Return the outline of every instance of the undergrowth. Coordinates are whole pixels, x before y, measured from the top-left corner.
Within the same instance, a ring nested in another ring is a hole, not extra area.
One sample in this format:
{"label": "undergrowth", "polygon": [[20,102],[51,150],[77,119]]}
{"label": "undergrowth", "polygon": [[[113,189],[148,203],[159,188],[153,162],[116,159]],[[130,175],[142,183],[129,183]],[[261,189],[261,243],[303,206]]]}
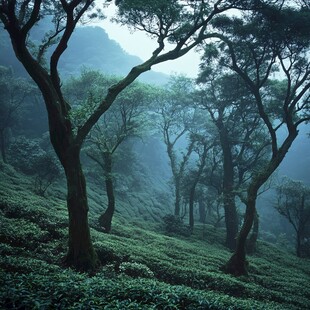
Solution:
{"label": "undergrowth", "polygon": [[[31,181],[22,175],[5,166],[0,173],[0,300],[0,309],[310,309],[310,271],[309,260],[300,259],[268,243],[259,242],[257,252],[249,258],[250,276],[235,278],[218,270],[232,254],[223,246],[224,232],[207,225],[195,227],[195,233],[191,236],[166,236],[161,225],[149,224],[139,217],[132,220],[117,213],[111,235],[103,234],[92,227],[91,232],[94,245],[103,266],[95,275],[82,274],[62,267],[61,260],[65,256],[67,241],[67,216],[64,199],[59,188],[45,197],[36,196],[31,189]],[[91,222],[95,219],[91,211]]]}

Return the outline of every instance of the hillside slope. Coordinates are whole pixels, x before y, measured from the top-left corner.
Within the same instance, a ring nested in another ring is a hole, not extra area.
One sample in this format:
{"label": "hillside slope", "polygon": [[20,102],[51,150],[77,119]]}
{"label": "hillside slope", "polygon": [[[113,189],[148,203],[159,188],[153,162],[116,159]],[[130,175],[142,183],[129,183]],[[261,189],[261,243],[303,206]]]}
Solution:
{"label": "hillside slope", "polygon": [[[70,41],[67,49],[61,58],[60,63],[60,72],[63,78],[79,75],[83,68],[97,70],[109,75],[123,76],[128,74],[132,67],[143,62],[139,57],[129,54],[121,48],[117,42],[109,38],[105,30],[99,27],[86,26],[84,27],[78,27],[75,31]],[[12,67],[16,75],[26,75],[25,70],[16,58],[13,52],[8,34],[0,27],[0,65],[8,66]],[[143,74],[139,79],[147,83],[164,84],[168,81],[169,77],[165,74],[151,70]],[[40,24],[40,27],[34,28],[31,37],[33,41],[39,44],[40,40],[44,31],[48,31],[47,25]]]}
{"label": "hillside slope", "polygon": [[[11,166],[0,163],[0,254],[0,309],[7,309],[291,309],[310,309],[310,269],[309,260],[301,260],[266,243],[258,243],[258,253],[249,258],[250,277],[235,278],[219,271],[220,266],[229,258],[230,254],[222,245],[224,237],[223,231],[207,226],[197,226],[194,236],[186,238],[166,236],[159,225],[142,219],[131,221],[131,217],[121,212],[116,217],[112,234],[106,235],[93,228],[91,234],[102,265],[94,275],[81,274],[62,267],[61,260],[65,253],[67,238],[67,215],[64,198],[64,192],[59,185],[52,188],[46,198],[32,194],[32,180],[16,172]],[[90,222],[94,221],[95,211],[90,211]],[[94,198],[94,192],[89,195]],[[127,208],[132,208],[128,203]]]}

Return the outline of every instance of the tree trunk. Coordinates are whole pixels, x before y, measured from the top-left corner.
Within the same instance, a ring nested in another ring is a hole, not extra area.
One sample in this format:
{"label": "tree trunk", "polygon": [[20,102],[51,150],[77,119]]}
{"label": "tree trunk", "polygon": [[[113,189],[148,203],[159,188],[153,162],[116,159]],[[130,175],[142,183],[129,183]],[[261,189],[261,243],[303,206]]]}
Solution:
{"label": "tree trunk", "polygon": [[176,216],[180,216],[180,200],[181,202],[180,195],[180,181],[178,178],[175,182],[175,206],[174,215]]}
{"label": "tree trunk", "polygon": [[99,262],[96,254],[93,248],[90,236],[90,232],[88,222],[88,206],[86,190],[86,185],[80,162],[79,154],[79,150],[78,150],[71,153],[67,156],[66,165],[64,165],[67,181],[67,204],[69,215],[69,247],[67,255],[65,259],[65,264],[68,266],[73,266],[75,269],[83,271],[91,270],[95,269]]}
{"label": "tree trunk", "polygon": [[236,208],[234,199],[234,195],[229,191],[229,192],[225,191],[224,194],[224,206],[225,214],[226,234],[226,238],[225,245],[231,250],[235,250],[236,248],[236,243],[238,231],[238,216]]}
{"label": "tree trunk", "polygon": [[194,184],[191,189],[190,191],[189,200],[189,223],[190,231],[192,234],[194,227],[194,200],[195,194],[196,182],[194,182]]}
{"label": "tree trunk", "polygon": [[241,229],[237,240],[237,244],[235,252],[230,259],[222,269],[226,272],[235,275],[235,276],[246,275],[248,274],[247,270],[246,253],[246,245],[247,237],[252,227],[254,219],[256,208],[255,210],[255,205],[257,196],[257,192],[253,191],[255,192],[248,193],[248,199],[245,216],[243,225]]}
{"label": "tree trunk", "polygon": [[99,218],[99,223],[102,228],[103,228],[104,232],[108,233],[111,231],[112,219],[114,214],[115,208],[115,201],[113,184],[112,175],[112,154],[108,152],[104,154],[105,170],[105,179],[106,189],[108,200],[108,206],[106,210]]}
{"label": "tree trunk", "polygon": [[200,198],[198,202],[199,210],[199,220],[201,223],[205,223],[206,221],[206,207],[204,201],[201,199]]}
{"label": "tree trunk", "polygon": [[220,136],[221,147],[223,152],[223,195],[225,215],[226,233],[226,238],[225,245],[231,250],[235,250],[236,246],[236,240],[238,232],[238,216],[235,203],[234,186],[234,171],[232,155],[231,146],[229,135],[221,119],[220,119],[217,124],[219,130]]}
{"label": "tree trunk", "polygon": [[250,237],[248,238],[246,246],[246,252],[249,254],[253,254],[256,250],[256,244],[258,236],[259,228],[259,217],[257,211],[255,213],[253,224],[252,232]]}
{"label": "tree trunk", "polygon": [[0,133],[0,141],[1,153],[4,164],[5,163],[7,162],[6,159],[6,150],[5,139],[5,135],[4,130],[1,130]]}
{"label": "tree trunk", "polygon": [[297,257],[302,257],[301,244],[301,234],[298,230],[297,232],[296,235],[296,253]]}

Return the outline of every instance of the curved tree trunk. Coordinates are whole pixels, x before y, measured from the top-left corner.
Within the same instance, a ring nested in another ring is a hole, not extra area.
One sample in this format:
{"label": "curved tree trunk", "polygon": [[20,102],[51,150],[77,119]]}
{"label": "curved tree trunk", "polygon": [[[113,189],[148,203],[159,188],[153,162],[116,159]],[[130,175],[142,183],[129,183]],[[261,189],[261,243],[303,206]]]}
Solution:
{"label": "curved tree trunk", "polygon": [[238,276],[243,275],[247,275],[246,248],[246,243],[247,237],[252,227],[254,220],[256,212],[256,202],[258,191],[261,187],[278,167],[284,158],[291,145],[297,136],[298,131],[291,129],[292,130],[281,146],[281,148],[274,152],[273,156],[267,166],[258,173],[253,179],[248,188],[247,195],[246,211],[244,221],[237,240],[237,244],[236,251],[222,269],[226,272]]}
{"label": "curved tree trunk", "polygon": [[102,228],[103,228],[104,232],[108,233],[111,231],[112,219],[114,214],[115,208],[115,203],[114,190],[112,176],[112,154],[108,152],[104,154],[105,170],[105,179],[106,189],[108,200],[108,206],[106,210],[99,218],[99,223]]}
{"label": "curved tree trunk", "polygon": [[252,227],[254,219],[255,213],[255,207],[257,195],[257,191],[253,191],[249,193],[244,222],[239,234],[237,241],[237,244],[235,252],[225,266],[223,266],[223,270],[228,273],[238,276],[243,275],[247,275],[246,248],[247,237]]}

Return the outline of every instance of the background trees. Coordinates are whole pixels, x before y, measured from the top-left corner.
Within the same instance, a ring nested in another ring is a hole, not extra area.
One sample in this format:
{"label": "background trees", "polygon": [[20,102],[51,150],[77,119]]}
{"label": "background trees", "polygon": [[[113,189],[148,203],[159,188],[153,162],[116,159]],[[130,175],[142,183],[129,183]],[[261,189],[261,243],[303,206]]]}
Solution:
{"label": "background trees", "polygon": [[275,203],[275,207],[278,212],[287,219],[294,229],[296,236],[296,255],[299,257],[309,257],[309,230],[308,228],[310,220],[310,205],[309,203],[310,191],[309,187],[304,185],[302,182],[284,178],[281,183],[277,188],[277,202]]}
{"label": "background trees", "polygon": [[[300,21],[298,17],[304,18],[304,10],[298,11],[292,8],[263,5],[262,9],[247,19],[241,20],[236,19],[232,20],[227,19],[219,20],[214,24],[222,30],[224,35],[217,36],[225,43],[220,45],[221,54],[214,55],[219,57],[219,63],[239,74],[255,99],[258,113],[268,133],[272,154],[270,158],[253,177],[248,185],[246,203],[247,207],[244,222],[239,235],[236,251],[226,266],[227,271],[236,274],[246,274],[245,261],[245,246],[247,236],[252,226],[255,214],[255,204],[258,192],[262,185],[266,182],[282,161],[298,134],[298,126],[309,119],[308,107],[309,91],[309,60],[306,55],[309,51],[309,40],[303,29],[298,26]],[[279,92],[268,83],[276,69],[282,73],[280,79],[283,86]],[[285,126],[286,136],[279,138],[279,130]],[[276,14],[278,18],[274,19],[272,14]],[[290,29],[289,35],[284,34]],[[284,17],[290,15],[289,20]]]}
{"label": "background trees", "polygon": [[[38,85],[43,94],[49,117],[50,137],[67,177],[69,222],[69,247],[66,264],[82,270],[93,269],[98,261],[92,246],[88,224],[88,207],[84,174],[81,164],[81,150],[92,141],[99,152],[89,153],[103,168],[111,204],[114,210],[114,198],[111,174],[112,156],[122,142],[137,129],[136,124],[145,122],[131,110],[131,105],[140,95],[129,90],[137,77],[157,63],[177,58],[212,36],[222,42],[215,41],[215,48],[208,46],[209,53],[205,58],[204,72],[207,86],[203,90],[204,94],[197,99],[188,80],[179,80],[165,89],[156,93],[158,99],[146,114],[152,119],[158,100],[171,103],[161,115],[164,120],[163,131],[172,169],[177,174],[173,181],[178,189],[175,196],[189,204],[189,213],[182,213],[176,203],[175,214],[188,216],[191,229],[194,225],[194,206],[196,186],[216,187],[217,201],[223,199],[225,210],[233,210],[232,215],[227,212],[226,221],[233,219],[228,226],[233,228],[226,242],[233,249],[238,225],[235,200],[237,196],[247,205],[246,217],[238,240],[236,253],[224,270],[236,274],[246,274],[244,246],[256,214],[256,198],[261,187],[279,165],[298,133],[298,126],[308,120],[309,86],[308,36],[296,20],[297,14],[303,22],[307,13],[289,9],[285,6],[273,7],[260,4],[256,15],[245,14],[238,18],[212,18],[241,1],[217,1],[213,6],[202,1],[174,1],[151,3],[136,1],[121,1],[118,21],[144,31],[157,40],[158,47],[147,61],[133,68],[125,78],[104,79],[93,74],[87,74],[72,87],[72,95],[68,95],[58,72],[58,62],[66,48],[74,28],[86,13],[96,16],[94,1],[63,1],[56,7],[54,2],[43,6],[42,1],[4,2],[0,5],[0,17],[10,35],[16,54]],[[39,29],[41,16],[52,11],[56,12],[53,33],[49,32],[37,46],[31,43],[31,32]],[[198,105],[204,107],[217,128],[217,135],[205,125],[210,121],[200,121]],[[210,70],[213,63],[217,63],[218,77]],[[207,200],[206,187],[198,191]],[[278,135],[283,127],[288,136]],[[270,156],[267,161],[265,157],[267,145]],[[45,191],[39,183],[40,193]],[[266,22],[259,24],[262,16]],[[219,143],[213,144],[213,139],[218,139]],[[109,223],[103,223],[109,231]],[[245,3],[252,9],[250,1]],[[108,221],[113,218],[109,212]],[[217,219],[222,219],[219,211]],[[268,132],[268,139],[263,135]],[[140,201],[147,201],[144,196]]]}
{"label": "background trees", "polygon": [[[207,5],[203,2],[185,3],[176,1],[144,2],[132,0],[117,2],[119,6],[118,21],[135,29],[143,30],[157,40],[158,46],[148,60],[132,69],[127,76],[115,84],[110,86],[100,102],[91,110],[84,122],[76,127],[72,115],[71,106],[64,98],[61,81],[58,71],[58,65],[62,55],[67,47],[73,32],[78,23],[86,19],[101,16],[101,10],[94,11],[96,2],[92,0],[82,1],[62,1],[58,3],[52,2],[46,3],[41,0],[19,1],[2,2],[0,6],[0,19],[10,37],[16,56],[38,86],[43,96],[48,114],[50,136],[52,144],[65,172],[68,190],[67,201],[69,216],[69,247],[66,259],[66,264],[82,270],[93,269],[97,263],[97,258],[92,245],[88,224],[88,209],[85,179],[81,165],[80,156],[81,147],[87,135],[102,115],[112,104],[118,95],[142,73],[149,70],[155,64],[180,57],[199,44],[209,35],[205,33],[207,27],[214,16],[232,7],[230,3],[225,3],[221,7],[219,2],[211,3]],[[36,48],[30,47],[29,34],[44,17],[52,15],[52,30],[47,32],[42,41]],[[164,51],[166,41],[174,44],[171,50]],[[50,58],[44,62],[45,51],[50,48]]]}
{"label": "background trees", "polygon": [[194,121],[193,90],[193,85],[190,79],[180,76],[172,79],[165,89],[162,89],[157,97],[158,107],[156,111],[159,116],[158,125],[160,129],[169,159],[173,178],[174,194],[175,198],[174,215],[179,217],[181,214],[182,183],[184,180],[185,171],[194,147],[195,140],[189,139],[192,125],[193,126]]}
{"label": "background trees", "polygon": [[0,146],[2,158],[5,163],[7,160],[7,150],[9,143],[9,130],[17,126],[18,122],[22,116],[21,116],[24,104],[25,106],[27,97],[34,91],[34,87],[25,79],[20,77],[16,77],[13,72],[11,68],[0,66],[0,133]]}

